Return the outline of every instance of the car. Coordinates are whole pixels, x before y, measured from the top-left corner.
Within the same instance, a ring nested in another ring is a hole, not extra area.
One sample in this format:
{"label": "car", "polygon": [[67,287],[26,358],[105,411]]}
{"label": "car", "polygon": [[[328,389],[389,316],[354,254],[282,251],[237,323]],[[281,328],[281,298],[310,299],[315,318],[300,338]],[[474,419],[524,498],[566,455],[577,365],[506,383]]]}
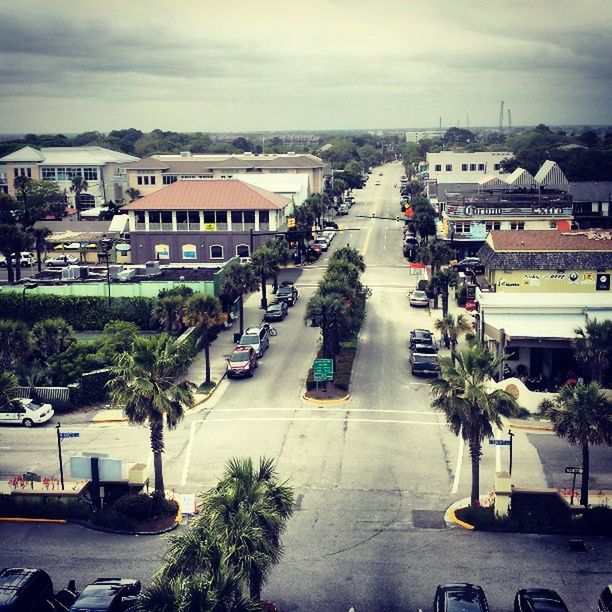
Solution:
{"label": "car", "polygon": [[72,265],[76,265],[80,262],[76,257],[69,255],[62,255],[46,259],[45,264],[46,266],[55,267],[62,267]]}
{"label": "car", "polygon": [[329,230],[338,230],[338,224],[332,221],[325,221],[323,225],[323,229],[324,231]]}
{"label": "car", "polygon": [[237,346],[229,357],[226,370],[228,378],[241,377],[245,376],[252,377],[258,365],[256,352],[252,346]]}
{"label": "car", "polygon": [[297,289],[292,285],[281,285],[278,289],[276,293],[276,301],[286,301],[288,306],[293,306],[297,301],[299,297],[299,293]]}
{"label": "car", "polygon": [[29,568],[2,568],[0,572],[0,610],[20,612],[36,612],[40,610],[53,610],[52,602],[54,597],[52,580],[45,570]]}
{"label": "car", "polygon": [[264,315],[264,321],[282,321],[287,316],[288,312],[288,306],[286,301],[279,301],[277,300],[269,305]]}
{"label": "car", "polygon": [[[20,253],[19,261],[20,267],[30,267],[34,264],[35,260],[35,256],[31,252],[25,251]],[[7,267],[6,257],[0,255],[0,267]],[[11,258],[14,266],[16,265],[16,257],[14,253]]]}
{"label": "car", "polygon": [[432,375],[437,376],[440,370],[437,353],[434,350],[433,354],[429,353],[418,353],[418,347],[409,351],[409,361],[411,369],[411,373],[414,375]]}
{"label": "car", "polygon": [[268,325],[262,325],[259,327],[251,327],[246,329],[239,341],[239,346],[252,346],[255,351],[258,358],[263,356],[264,352],[269,348],[270,328]]}
{"label": "car", "polygon": [[35,424],[41,424],[50,420],[54,416],[54,411],[51,404],[47,403],[38,403],[30,399],[25,399],[21,398],[14,401],[11,406],[7,406],[0,411],[0,423],[7,424],[20,424],[27,427],[31,427]]}
{"label": "car", "polygon": [[319,245],[320,247],[323,252],[327,251],[329,247],[329,242],[326,236],[320,236],[315,239],[314,244],[315,245]]}
{"label": "car", "polygon": [[330,244],[333,240],[335,238],[336,232],[334,229],[330,228],[326,228],[322,230],[322,235],[325,236]]}
{"label": "car", "polygon": [[612,612],[612,584],[605,587],[600,596],[598,602],[598,608],[597,608],[599,612]]}
{"label": "car", "polygon": [[473,271],[478,274],[484,272],[484,267],[481,263],[479,257],[467,257],[456,263],[452,265],[452,269],[458,272],[464,272]]}
{"label": "car", "polygon": [[422,354],[437,355],[438,351],[437,345],[416,343],[410,350],[415,353]]}
{"label": "car", "polygon": [[426,292],[419,290],[415,290],[410,293],[409,298],[409,303],[411,307],[429,307],[429,299]]}
{"label": "car", "polygon": [[137,600],[141,590],[140,580],[115,578],[98,578],[92,583],[85,587],[71,607],[69,608],[70,612],[96,612],[100,611],[113,612],[125,612],[136,609]]}
{"label": "car", "polygon": [[436,347],[436,343],[433,334],[430,330],[422,329],[415,329],[410,332],[409,341],[409,345],[411,350],[418,344],[431,346]]}
{"label": "car", "polygon": [[522,589],[517,592],[514,602],[514,612],[568,612],[568,609],[562,599],[554,590],[535,588],[533,589]]}
{"label": "car", "polygon": [[434,599],[434,612],[490,612],[484,591],[480,586],[466,583],[457,583],[453,584],[438,585]]}
{"label": "car", "polygon": [[337,214],[340,216],[344,215],[348,215],[349,211],[349,207],[345,204],[341,204],[338,208]]}

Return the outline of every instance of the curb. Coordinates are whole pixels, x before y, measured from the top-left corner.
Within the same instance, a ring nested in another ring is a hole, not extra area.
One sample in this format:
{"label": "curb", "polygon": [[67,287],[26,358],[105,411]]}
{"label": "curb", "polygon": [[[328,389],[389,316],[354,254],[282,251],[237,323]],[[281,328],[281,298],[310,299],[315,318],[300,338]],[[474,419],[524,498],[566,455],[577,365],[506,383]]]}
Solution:
{"label": "curb", "polygon": [[14,517],[0,517],[0,522],[35,523],[44,523],[61,524],[65,524],[69,522],[64,519],[54,519],[36,518]]}
{"label": "curb", "polygon": [[444,518],[446,522],[454,523],[463,528],[467,530],[475,530],[474,526],[461,520],[457,518],[456,514],[456,510],[466,507],[465,502],[470,500],[467,497],[454,503],[446,510]]}
{"label": "curb", "polygon": [[302,399],[310,403],[315,404],[332,405],[344,403],[346,401],[350,398],[350,393],[347,393],[347,395],[341,398],[336,399],[332,400],[318,399],[310,398],[306,396],[306,392],[303,392]]}
{"label": "curb", "polygon": [[195,413],[201,409],[206,402],[210,400],[216,391],[221,382],[226,378],[226,370],[220,378],[211,389],[205,397],[197,402],[190,408],[190,412]]}
{"label": "curb", "polygon": [[78,521],[73,521],[72,524],[76,524],[88,529],[99,532],[130,536],[154,536],[166,534],[176,529],[179,525],[179,523],[175,521],[170,527],[160,530],[151,532],[133,531],[122,531],[95,525],[91,523]]}
{"label": "curb", "polygon": [[541,431],[545,431],[552,432],[554,431],[552,425],[539,425],[523,424],[509,421],[508,424],[511,428],[516,429],[522,430]]}

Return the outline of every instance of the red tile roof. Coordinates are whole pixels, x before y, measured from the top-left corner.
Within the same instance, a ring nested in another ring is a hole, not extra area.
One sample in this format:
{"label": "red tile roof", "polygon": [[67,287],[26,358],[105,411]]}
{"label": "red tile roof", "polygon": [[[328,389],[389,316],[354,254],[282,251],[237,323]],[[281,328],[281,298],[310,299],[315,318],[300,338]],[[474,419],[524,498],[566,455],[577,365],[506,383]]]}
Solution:
{"label": "red tile roof", "polygon": [[178,181],[158,191],[134,201],[123,207],[121,211],[170,210],[280,210],[286,207],[290,202],[288,198],[234,179],[205,180],[186,180]]}
{"label": "red tile roof", "polygon": [[573,230],[569,231],[537,230],[507,231],[492,231],[489,235],[488,241],[495,252],[526,251],[556,252],[563,251],[612,251],[612,230]]}

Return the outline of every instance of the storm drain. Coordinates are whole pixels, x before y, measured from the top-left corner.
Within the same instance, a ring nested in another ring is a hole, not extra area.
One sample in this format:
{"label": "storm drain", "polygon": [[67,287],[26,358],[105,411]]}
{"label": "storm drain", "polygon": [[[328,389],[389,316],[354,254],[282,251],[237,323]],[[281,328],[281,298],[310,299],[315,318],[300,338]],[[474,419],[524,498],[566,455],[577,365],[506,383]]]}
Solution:
{"label": "storm drain", "polygon": [[444,520],[444,511],[428,510],[412,510],[412,523],[415,528],[440,529],[446,529],[446,524]]}

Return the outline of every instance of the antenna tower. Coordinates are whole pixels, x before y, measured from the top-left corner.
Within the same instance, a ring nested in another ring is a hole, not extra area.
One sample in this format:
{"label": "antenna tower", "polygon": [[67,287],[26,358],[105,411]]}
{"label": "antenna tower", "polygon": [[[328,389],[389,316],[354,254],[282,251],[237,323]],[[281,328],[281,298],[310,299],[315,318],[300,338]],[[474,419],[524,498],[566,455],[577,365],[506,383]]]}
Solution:
{"label": "antenna tower", "polygon": [[503,126],[504,106],[504,101],[501,101],[500,107],[499,120],[499,130],[501,131],[503,130]]}
{"label": "antenna tower", "polygon": [[469,119],[469,114],[466,114],[466,127],[468,130],[470,126]]}
{"label": "antenna tower", "polygon": [[508,128],[511,129],[512,127],[512,122],[511,109],[509,108],[507,109],[508,119]]}

